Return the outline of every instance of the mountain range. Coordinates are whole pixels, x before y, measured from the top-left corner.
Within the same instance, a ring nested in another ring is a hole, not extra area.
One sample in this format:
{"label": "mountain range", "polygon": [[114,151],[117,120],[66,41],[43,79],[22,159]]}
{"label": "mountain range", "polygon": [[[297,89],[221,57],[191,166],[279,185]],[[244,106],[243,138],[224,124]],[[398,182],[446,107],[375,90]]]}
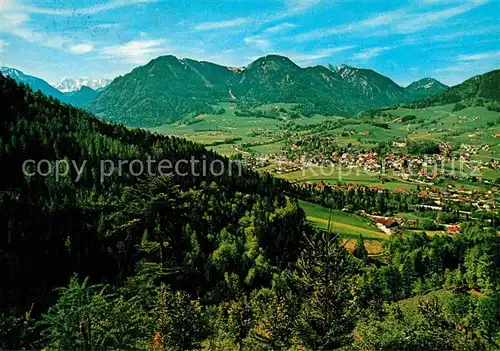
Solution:
{"label": "mountain range", "polygon": [[123,76],[116,78],[103,92],[87,105],[88,110],[103,118],[133,126],[145,127],[174,122],[191,114],[210,113],[219,102],[227,101],[250,104],[261,104],[277,102],[292,103],[297,105],[297,112],[304,114],[319,113],[329,115],[352,115],[366,109],[412,101],[442,91],[448,87],[434,79],[415,82],[407,88],[401,87],[390,79],[372,70],[356,68],[344,65],[336,67],[330,66],[299,67],[287,57],[272,55],[259,58],[244,68],[227,67],[208,62],[177,58],[169,55],[159,57]]}
{"label": "mountain range", "polygon": [[71,92],[80,90],[80,88],[84,86],[92,89],[98,91],[103,88],[107,86],[113,80],[107,79],[90,79],[86,77],[81,78],[75,78],[77,79],[69,78],[64,78],[53,86],[62,92]]}
{"label": "mountain range", "polygon": [[98,91],[86,86],[80,86],[76,91],[63,92],[54,87],[44,80],[40,78],[25,74],[21,71],[13,68],[1,67],[0,72],[5,76],[9,76],[17,82],[27,84],[32,90],[36,91],[40,90],[43,94],[57,99],[63,102],[71,104],[78,107],[81,107],[86,105],[98,95]]}
{"label": "mountain range", "polygon": [[[372,70],[342,65],[338,66],[328,65],[302,68],[284,56],[270,55],[259,58],[247,66],[241,68],[227,67],[208,62],[189,59],[180,59],[169,55],[159,57],[142,66],[137,67],[123,76],[119,76],[104,88],[96,89],[83,85],[84,79],[60,81],[64,90],[79,89],[72,91],[60,91],[42,79],[25,74],[17,69],[1,67],[2,74],[60,100],[86,109],[104,119],[138,127],[149,127],[173,122],[205,113],[216,113],[221,110],[219,103],[226,102],[253,106],[269,103],[279,102],[292,104],[298,113],[308,115],[315,113],[350,116],[362,111],[403,104],[415,107],[463,102],[468,105],[489,101],[489,107],[494,107],[491,101],[500,102],[500,69],[470,79],[456,86],[450,88],[433,78],[423,78],[403,88],[389,78]],[[107,84],[104,79],[91,83],[95,86]]]}

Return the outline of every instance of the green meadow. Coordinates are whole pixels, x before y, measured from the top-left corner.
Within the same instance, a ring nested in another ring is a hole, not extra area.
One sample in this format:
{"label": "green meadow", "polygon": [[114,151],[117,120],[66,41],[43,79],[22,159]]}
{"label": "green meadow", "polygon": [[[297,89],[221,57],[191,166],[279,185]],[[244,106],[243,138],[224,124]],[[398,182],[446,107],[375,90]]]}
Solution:
{"label": "green meadow", "polygon": [[415,190],[418,184],[413,183],[394,177],[390,174],[384,174],[381,178],[378,173],[369,171],[364,169],[341,167],[337,166],[327,166],[323,167],[311,167],[313,168],[277,175],[280,177],[290,180],[305,181],[320,182],[322,181],[327,184],[335,184],[339,183],[355,184],[373,187],[377,187],[392,190],[405,188],[408,190]]}
{"label": "green meadow", "polygon": [[[340,210],[331,209],[330,231],[340,234],[343,237],[357,239],[361,233],[365,239],[374,240],[385,240],[389,238],[388,235],[378,230],[374,224],[365,218],[357,215],[343,212]],[[319,205],[304,201],[299,201],[300,206],[303,208],[307,216],[307,219],[317,226],[323,229],[327,229],[330,212],[329,209]]]}

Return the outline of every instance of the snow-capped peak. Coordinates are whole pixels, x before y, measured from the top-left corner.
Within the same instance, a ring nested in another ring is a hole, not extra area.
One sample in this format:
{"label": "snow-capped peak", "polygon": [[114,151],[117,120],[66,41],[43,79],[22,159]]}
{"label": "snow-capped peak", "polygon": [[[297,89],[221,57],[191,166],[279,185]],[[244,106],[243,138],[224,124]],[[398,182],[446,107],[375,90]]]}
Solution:
{"label": "snow-capped peak", "polygon": [[86,86],[91,88],[95,90],[102,88],[108,85],[112,81],[109,79],[90,79],[86,77],[77,78],[76,79],[70,78],[65,78],[53,85],[56,88],[62,92],[69,92],[79,90],[82,86]]}
{"label": "snow-capped peak", "polygon": [[16,69],[7,67],[1,67],[0,70],[1,72],[4,76],[8,76],[16,80],[23,81],[26,77],[24,73]]}

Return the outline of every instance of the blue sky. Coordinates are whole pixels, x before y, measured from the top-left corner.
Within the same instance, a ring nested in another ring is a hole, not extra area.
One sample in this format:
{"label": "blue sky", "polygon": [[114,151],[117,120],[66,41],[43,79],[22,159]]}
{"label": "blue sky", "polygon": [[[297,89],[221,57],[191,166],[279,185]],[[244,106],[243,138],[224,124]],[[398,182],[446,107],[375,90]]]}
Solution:
{"label": "blue sky", "polygon": [[149,61],[157,56],[169,54],[233,66],[245,66],[256,58],[270,53],[283,54],[302,66],[345,63],[354,66],[372,68],[404,85],[420,78],[432,76],[448,84],[456,84],[474,75],[500,68],[500,0],[455,1],[445,0],[386,1],[382,0],[232,0],[118,0],[98,1],[40,0],[0,0],[0,64],[55,82],[65,77],[113,78]]}

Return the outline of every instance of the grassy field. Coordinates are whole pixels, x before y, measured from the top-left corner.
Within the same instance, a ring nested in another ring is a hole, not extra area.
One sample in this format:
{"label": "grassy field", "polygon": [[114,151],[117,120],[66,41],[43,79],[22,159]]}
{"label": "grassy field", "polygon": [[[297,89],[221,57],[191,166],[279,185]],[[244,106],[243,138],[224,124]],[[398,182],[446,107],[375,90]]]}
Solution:
{"label": "grassy field", "polygon": [[313,167],[308,169],[277,175],[280,177],[290,180],[307,181],[318,182],[322,181],[326,183],[335,184],[339,182],[350,184],[357,184],[372,187],[374,186],[390,190],[405,188],[408,190],[414,190],[417,188],[417,184],[395,178],[393,178],[389,173],[382,176],[386,180],[382,183],[378,173],[372,172],[367,170],[334,166],[327,166],[323,167]]}
{"label": "grassy field", "polygon": [[[378,230],[374,224],[365,218],[357,215],[343,212],[342,211],[333,209],[332,212],[330,227],[331,231],[339,234],[343,237],[357,239],[361,233],[365,239],[380,240],[388,239],[388,235]],[[322,229],[327,229],[328,225],[329,209],[319,205],[304,201],[299,201],[300,205],[306,213],[307,219]]]}
{"label": "grassy field", "polygon": [[425,232],[429,237],[434,236],[452,236],[445,231],[439,230],[429,231],[431,230],[406,230],[404,233],[407,235],[409,235],[413,233],[423,233]]}
{"label": "grassy field", "polygon": [[[330,222],[330,228],[331,232],[338,233],[342,240],[348,250],[353,251],[356,246],[360,234],[363,236],[366,249],[370,255],[379,255],[382,251],[382,241],[390,238],[387,234],[380,232],[374,224],[368,220],[362,217],[353,214],[345,213],[339,210],[332,210],[332,214]],[[300,205],[306,213],[308,220],[318,227],[326,230],[328,227],[329,209],[319,205],[304,201],[299,201]]]}
{"label": "grassy field", "polygon": [[[220,115],[200,115],[194,118],[153,128],[152,131],[164,134],[177,136],[208,145],[215,143],[221,143],[228,139],[239,138],[236,143],[255,143],[268,142],[273,140],[283,124],[283,122],[275,119],[259,117],[235,116],[236,104],[232,103],[220,103],[226,112]],[[239,153],[232,147],[224,143],[225,147],[218,146],[207,146],[225,155]]]}
{"label": "grassy field", "polygon": [[252,147],[248,147],[248,149],[259,154],[265,155],[275,153],[273,154],[280,153],[284,146],[284,144],[281,140],[277,142],[271,143],[253,146]]}
{"label": "grassy field", "polygon": [[[461,111],[453,111],[453,105],[438,106],[415,110],[403,108],[385,111],[389,116],[376,116],[363,122],[356,118],[346,118],[317,115],[292,119],[278,119],[250,116],[239,116],[235,115],[237,104],[228,102],[219,104],[224,108],[224,113],[219,115],[204,115],[151,129],[156,132],[182,137],[205,145],[210,149],[226,156],[239,154],[250,157],[277,154],[286,154],[286,139],[300,140],[302,135],[317,135],[320,140],[330,135],[338,146],[355,148],[361,150],[377,149],[379,141],[389,143],[394,140],[408,139],[420,142],[427,140],[440,141],[451,141],[456,148],[462,143],[469,144],[488,145],[490,150],[482,150],[470,158],[486,162],[495,159],[500,159],[500,139],[494,138],[493,134],[500,133],[500,125],[496,125],[500,118],[500,113],[487,110],[483,107],[467,108]],[[383,182],[379,174],[361,169],[334,167],[315,167],[307,170],[277,175],[283,179],[318,182],[355,184],[392,190],[401,189],[416,190],[418,184],[392,176],[391,172],[383,175]],[[485,169],[473,170],[459,164],[445,167],[449,172],[458,167],[459,176],[469,176],[469,173],[494,181],[500,177],[500,170]],[[270,111],[292,111],[296,107],[292,104],[274,103],[253,108],[253,113],[260,111],[264,114]],[[441,187],[451,184],[462,186],[471,190],[484,190],[484,184],[458,180],[435,185]],[[325,121],[334,121],[339,119],[343,121],[332,129],[317,128]],[[411,121],[402,123],[399,117],[413,115],[417,118]],[[373,125],[373,121],[388,123],[390,128],[386,129]],[[288,122],[296,126],[300,126],[299,130],[290,129]],[[240,144],[254,145],[244,147]],[[406,149],[397,149],[399,153]]]}
{"label": "grassy field", "polygon": [[410,139],[417,140],[445,140],[460,144],[460,143],[473,144],[489,144],[498,145],[500,141],[492,135],[500,132],[500,125],[496,125],[500,117],[500,113],[488,110],[484,107],[471,107],[458,111],[453,111],[453,105],[445,105],[443,106],[430,107],[423,109],[411,109],[401,108],[385,111],[396,117],[400,117],[410,115],[416,116],[416,119],[410,123],[401,123],[394,120],[391,124],[391,129],[397,130],[401,133],[407,134]]}
{"label": "grassy field", "polygon": [[[250,143],[258,145],[248,148],[252,151],[261,154],[279,153],[284,145],[280,141],[285,130],[286,121],[278,119],[252,116],[237,116],[235,112],[237,108],[236,103],[223,103],[219,105],[225,109],[224,113],[220,115],[214,115],[206,114],[174,123],[152,128],[151,131],[163,134],[176,136],[207,145],[207,147],[224,155],[242,153],[235,148],[234,144]],[[299,125],[314,125],[336,117],[317,115],[293,119],[293,123]],[[282,108],[289,110],[293,108],[293,104],[268,104],[257,107],[255,111],[267,111]],[[230,143],[224,142],[235,138],[239,139]],[[213,143],[219,143],[220,145],[212,146]]]}

